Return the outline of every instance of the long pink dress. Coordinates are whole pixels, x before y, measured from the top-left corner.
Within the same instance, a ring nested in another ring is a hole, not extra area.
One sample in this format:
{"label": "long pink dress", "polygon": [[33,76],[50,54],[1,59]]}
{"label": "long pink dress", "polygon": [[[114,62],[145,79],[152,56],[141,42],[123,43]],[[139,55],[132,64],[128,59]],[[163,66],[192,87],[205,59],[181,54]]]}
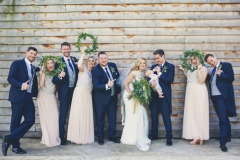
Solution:
{"label": "long pink dress", "polygon": [[70,113],[68,128],[67,139],[73,143],[80,144],[86,144],[93,143],[94,141],[94,130],[93,115],[92,94],[92,87],[93,89],[91,71],[90,73],[84,65],[84,70],[83,72],[79,72],[77,85],[74,91],[73,95],[71,108]]}
{"label": "long pink dress", "polygon": [[59,124],[58,120],[59,114],[56,99],[54,92],[55,90],[55,86],[52,82],[52,77],[47,75],[45,76],[44,85],[40,90],[38,94],[37,101],[40,119],[41,128],[42,132],[42,139],[41,143],[44,144],[49,147],[52,147],[60,145],[61,139],[60,141],[59,134]]}
{"label": "long pink dress", "polygon": [[[185,99],[184,112],[183,123],[182,138],[189,139],[195,139],[208,140],[209,138],[209,101],[207,88],[205,83],[201,84],[200,83],[199,84],[197,71],[192,72],[188,71],[187,74],[187,83]],[[206,67],[202,67],[201,71],[203,72],[207,72],[207,68]]]}

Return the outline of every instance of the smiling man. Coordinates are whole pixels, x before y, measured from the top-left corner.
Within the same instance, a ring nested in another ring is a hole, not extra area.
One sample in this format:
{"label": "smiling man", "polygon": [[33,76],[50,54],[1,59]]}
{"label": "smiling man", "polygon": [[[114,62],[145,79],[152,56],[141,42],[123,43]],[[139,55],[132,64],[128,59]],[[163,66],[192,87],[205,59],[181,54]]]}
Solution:
{"label": "smiling man", "polygon": [[115,63],[108,62],[108,57],[106,53],[104,52],[99,52],[98,56],[98,60],[99,64],[94,67],[92,71],[93,93],[93,100],[95,108],[96,122],[97,127],[98,131],[97,135],[98,137],[98,144],[103,146],[104,142],[104,134],[105,116],[105,112],[107,112],[108,116],[108,140],[113,142],[116,143],[120,143],[120,140],[115,137],[116,127],[116,117],[117,101],[117,97],[120,91],[119,87],[116,84],[115,80],[119,77],[119,73],[117,67]]}
{"label": "smiling man", "polygon": [[227,141],[231,141],[231,125],[229,120],[229,116],[230,117],[236,116],[236,108],[234,94],[233,84],[232,84],[235,79],[234,78],[234,72],[231,64],[227,62],[223,62],[219,61],[215,55],[210,54],[206,54],[205,59],[206,62],[214,68],[211,75],[208,75],[207,80],[210,80],[209,86],[211,98],[212,101],[218,117],[219,119],[219,126],[220,130],[219,137],[220,147],[223,152],[227,152],[228,150],[226,146]]}
{"label": "smiling man", "polygon": [[[64,69],[58,76],[54,76],[52,82],[57,86],[58,90],[58,98],[60,102],[59,124],[59,132],[61,141],[61,145],[67,145],[64,135],[65,132],[64,127],[66,120],[68,109],[71,104],[74,88],[75,88],[78,76],[78,71],[76,63],[77,63],[77,59],[74,57],[70,56],[71,51],[71,47],[69,43],[65,42],[61,44],[61,51],[63,54],[62,61],[66,63],[66,67]],[[58,67],[56,64],[55,68],[57,69]]]}
{"label": "smiling man", "polygon": [[[11,134],[4,136],[3,137],[2,151],[4,156],[6,157],[9,146],[12,145],[12,152],[19,154],[24,154],[27,152],[20,147],[20,139],[25,135],[35,122],[35,109],[34,104],[32,98],[37,96],[38,90],[38,86],[36,74],[35,75],[36,71],[40,71],[38,66],[35,70],[32,64],[35,60],[37,55],[37,49],[33,47],[29,47],[26,53],[26,58],[19,60],[13,62],[10,68],[8,77],[8,81],[11,85],[9,93],[9,99],[8,99],[11,103],[12,115],[11,120],[11,124],[10,128]],[[21,123],[22,116],[25,120]]]}

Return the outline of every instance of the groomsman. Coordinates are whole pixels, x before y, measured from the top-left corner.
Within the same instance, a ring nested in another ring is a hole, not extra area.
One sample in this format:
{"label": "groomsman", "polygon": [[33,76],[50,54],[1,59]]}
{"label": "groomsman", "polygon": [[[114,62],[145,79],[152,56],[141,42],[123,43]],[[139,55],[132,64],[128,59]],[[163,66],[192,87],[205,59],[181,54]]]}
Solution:
{"label": "groomsman", "polygon": [[[61,142],[61,145],[67,145],[66,139],[65,139],[64,135],[65,131],[64,126],[65,126],[68,109],[71,104],[74,88],[75,88],[78,76],[77,62],[78,62],[76,58],[71,56],[70,57],[71,48],[70,44],[67,42],[65,42],[61,44],[61,50],[63,54],[63,56],[61,60],[65,63],[66,63],[66,67],[64,69],[58,76],[54,76],[52,82],[57,85],[58,93],[58,98],[60,102],[59,121],[59,130]],[[58,67],[56,64],[55,68],[57,69]]]}
{"label": "groomsman", "polygon": [[209,54],[205,55],[205,61],[209,64],[214,67],[214,68],[211,75],[212,76],[208,75],[208,80],[210,80],[210,85],[209,85],[211,97],[213,104],[219,119],[220,134],[219,135],[220,147],[223,152],[227,152],[228,150],[226,146],[227,141],[231,141],[231,125],[228,117],[231,117],[236,116],[236,108],[234,94],[233,84],[232,84],[234,80],[234,74],[232,66],[230,63],[218,61],[215,55]]}
{"label": "groomsman", "polygon": [[[157,92],[152,92],[152,99],[149,105],[151,111],[152,127],[152,131],[150,139],[153,140],[157,140],[158,138],[158,126],[159,122],[158,117],[159,113],[161,113],[166,131],[166,139],[167,137],[166,145],[171,147],[172,143],[172,126],[171,122],[172,104],[172,95],[171,84],[172,84],[174,80],[174,76],[175,72],[173,64],[169,63],[165,60],[165,55],[163,50],[160,49],[153,52],[155,53],[153,53],[156,63],[151,68],[152,71],[155,67],[156,68],[158,76],[159,76],[159,83],[162,88],[162,90],[164,98],[159,98]],[[155,86],[157,84],[152,83],[152,86]]]}
{"label": "groomsman", "polygon": [[117,67],[115,63],[108,62],[108,57],[106,53],[104,52],[99,52],[98,57],[98,62],[99,64],[94,67],[92,71],[93,93],[93,100],[95,109],[96,121],[98,132],[97,137],[98,135],[98,144],[103,146],[104,142],[104,134],[105,116],[105,112],[107,112],[108,116],[108,139],[109,141],[113,141],[115,143],[120,143],[120,140],[115,137],[116,127],[116,120],[117,98],[120,91],[119,87],[116,85],[116,81],[115,80],[119,77],[119,73]]}
{"label": "groomsman", "polygon": [[[36,72],[40,70],[38,66],[35,70],[32,64],[35,60],[38,52],[36,48],[32,47],[28,47],[26,54],[26,58],[21,60],[17,60],[12,63],[10,68],[8,77],[8,81],[11,85],[9,93],[9,99],[8,99],[11,103],[12,114],[11,119],[11,124],[10,129],[11,133],[9,135],[3,136],[2,151],[4,156],[6,157],[9,146],[12,145],[12,152],[19,154],[26,154],[26,151],[20,147],[20,139],[25,135],[35,122],[35,109],[34,104],[32,98],[37,97],[38,89],[38,84],[36,74]],[[24,121],[21,123],[22,117],[24,117]]]}

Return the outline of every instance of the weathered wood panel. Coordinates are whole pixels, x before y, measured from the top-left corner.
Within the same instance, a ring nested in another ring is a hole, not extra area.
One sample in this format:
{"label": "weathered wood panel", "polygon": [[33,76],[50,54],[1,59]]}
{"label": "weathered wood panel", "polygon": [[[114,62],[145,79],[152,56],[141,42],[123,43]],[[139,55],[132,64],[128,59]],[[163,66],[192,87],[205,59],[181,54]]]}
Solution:
{"label": "weathered wood panel", "polygon": [[[52,1],[46,0],[2,0],[0,3],[0,106],[0,136],[9,131],[11,112],[10,102],[7,101],[9,88],[10,86],[7,81],[7,77],[11,63],[17,59],[21,59],[25,57],[25,52],[28,46],[34,46],[39,50],[38,59],[44,55],[57,55],[61,56],[60,44],[65,41],[72,43],[72,55],[78,58],[80,56],[75,47],[78,32],[86,32],[98,36],[99,50],[107,51],[111,61],[116,63],[119,68],[120,72],[127,66],[139,57],[146,57],[148,68],[155,62],[152,53],[156,49],[161,48],[165,50],[167,60],[175,65],[179,63],[179,56],[185,50],[195,48],[200,50],[205,53],[209,53],[216,54],[220,60],[231,62],[235,73],[234,89],[238,116],[230,118],[234,135],[240,130],[240,23],[240,0],[185,0],[181,1],[173,0],[141,0],[137,1],[131,0],[104,0],[100,1],[86,0],[71,0],[67,1],[59,0]],[[182,73],[176,67],[175,72],[175,79],[172,85],[173,93],[173,109],[172,120],[174,136],[181,136],[182,123],[186,83],[186,79]],[[218,132],[218,118],[210,100],[209,104],[210,106],[209,114],[210,118],[210,133],[216,136]],[[39,122],[38,108],[35,98],[36,114],[36,123],[31,129],[28,135],[33,136],[41,136],[41,130]],[[120,105],[118,101],[117,126],[117,132],[119,136],[123,127],[120,122],[121,117],[120,110]],[[161,116],[159,114],[159,133],[163,134],[164,128]],[[90,46],[91,41],[87,40],[82,43]],[[97,58],[96,53],[92,54]],[[33,64],[38,65],[39,61]],[[148,110],[149,116],[151,116],[149,109]],[[210,71],[211,67],[207,66]]]}
{"label": "weathered wood panel", "polygon": [[140,28],[144,27],[146,28],[151,27],[155,28],[156,27],[176,27],[176,25],[181,28],[182,27],[231,27],[238,26],[240,25],[240,21],[235,19],[231,20],[175,20],[172,19],[168,20],[93,20],[71,21],[23,21],[21,22],[17,21],[13,23],[11,22],[0,22],[0,26],[2,26],[2,28],[19,28],[17,29],[24,28],[77,28],[83,28],[83,26],[86,28],[98,28],[121,27],[133,28],[131,27]]}

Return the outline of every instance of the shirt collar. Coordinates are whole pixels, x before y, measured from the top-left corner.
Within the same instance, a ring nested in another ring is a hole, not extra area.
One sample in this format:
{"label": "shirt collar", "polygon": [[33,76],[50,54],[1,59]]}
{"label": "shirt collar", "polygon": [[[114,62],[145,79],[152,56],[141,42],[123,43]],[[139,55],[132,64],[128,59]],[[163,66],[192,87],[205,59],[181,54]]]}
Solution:
{"label": "shirt collar", "polygon": [[33,64],[26,58],[25,57],[25,61],[28,67],[30,64]]}
{"label": "shirt collar", "polygon": [[220,66],[220,61],[219,61],[216,66],[218,69],[219,64]]}
{"label": "shirt collar", "polygon": [[166,61],[164,61],[162,65],[158,65],[160,66],[164,66],[164,65]]}
{"label": "shirt collar", "polygon": [[71,61],[71,57],[68,58],[64,56],[65,57],[63,57],[66,62],[67,62],[69,58]]}
{"label": "shirt collar", "polygon": [[104,67],[100,65],[105,71],[105,68],[108,68],[108,64],[106,67]]}

